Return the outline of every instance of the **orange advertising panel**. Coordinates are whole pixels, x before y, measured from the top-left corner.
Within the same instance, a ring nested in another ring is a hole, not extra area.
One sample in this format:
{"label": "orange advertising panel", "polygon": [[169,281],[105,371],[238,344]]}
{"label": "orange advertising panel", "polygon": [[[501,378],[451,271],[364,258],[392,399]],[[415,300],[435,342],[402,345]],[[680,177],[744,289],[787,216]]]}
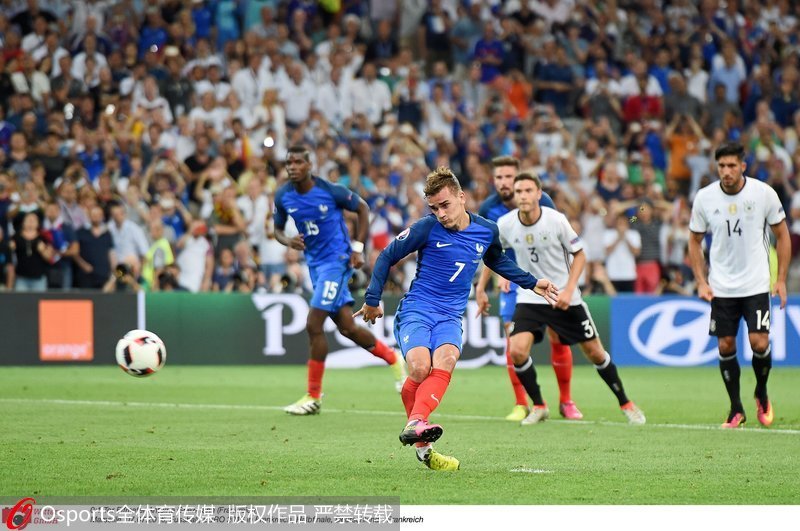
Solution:
{"label": "orange advertising panel", "polygon": [[94,352],[93,337],[93,302],[89,300],[40,300],[39,305],[39,335],[40,343],[39,356],[42,361],[92,361]]}

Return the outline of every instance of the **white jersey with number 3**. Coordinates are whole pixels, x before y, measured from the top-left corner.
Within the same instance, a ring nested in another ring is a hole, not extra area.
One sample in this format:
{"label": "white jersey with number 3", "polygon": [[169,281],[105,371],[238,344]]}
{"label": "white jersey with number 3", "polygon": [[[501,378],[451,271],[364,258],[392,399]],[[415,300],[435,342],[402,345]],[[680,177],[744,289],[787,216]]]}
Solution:
{"label": "white jersey with number 3", "polygon": [[[520,268],[531,273],[536,277],[549,279],[561,289],[566,287],[571,266],[571,255],[583,249],[582,242],[564,215],[551,208],[541,208],[541,217],[533,225],[524,225],[519,219],[519,210],[515,209],[500,217],[497,222],[501,244],[504,249],[513,249],[516,257],[516,261]],[[550,304],[531,290],[518,290],[517,303],[536,304]],[[570,301],[571,306],[582,303],[580,288],[576,287]]]}
{"label": "white jersey with number 3", "polygon": [[724,192],[719,182],[712,183],[699,191],[695,197],[689,229],[695,233],[711,233],[712,241],[710,251],[709,282],[715,297],[745,297],[770,291],[769,244],[768,234],[769,226],[779,223],[785,219],[785,212],[774,189],[758,180],[745,177],[744,187],[735,195]]}

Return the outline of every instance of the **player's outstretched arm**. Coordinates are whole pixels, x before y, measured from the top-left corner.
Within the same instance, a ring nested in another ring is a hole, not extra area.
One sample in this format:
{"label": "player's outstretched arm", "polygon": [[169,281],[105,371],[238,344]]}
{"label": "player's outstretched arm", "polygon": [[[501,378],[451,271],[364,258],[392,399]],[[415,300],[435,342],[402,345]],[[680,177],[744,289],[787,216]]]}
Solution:
{"label": "player's outstretched arm", "polygon": [[[431,229],[436,222],[435,217],[429,216],[418,221],[400,233],[379,255],[375,263],[369,285],[366,289],[364,306],[378,309],[384,286],[388,278],[390,268],[406,256],[416,251],[424,246],[426,242]],[[364,315],[357,312],[357,316]],[[361,309],[367,312],[366,308]]]}

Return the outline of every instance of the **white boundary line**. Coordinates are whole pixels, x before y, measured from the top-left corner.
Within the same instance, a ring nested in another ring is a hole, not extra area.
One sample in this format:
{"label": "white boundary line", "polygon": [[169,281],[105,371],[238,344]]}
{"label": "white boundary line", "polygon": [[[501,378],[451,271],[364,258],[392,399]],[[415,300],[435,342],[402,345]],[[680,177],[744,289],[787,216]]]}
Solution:
{"label": "white boundary line", "polygon": [[[191,409],[273,411],[283,411],[284,406],[279,406],[236,404],[179,403],[157,402],[136,402],[92,400],[40,399],[18,398],[0,398],[0,403],[42,404],[73,406],[125,407]],[[724,431],[716,424],[647,424],[643,427],[635,426],[631,430],[636,430],[644,428],[657,428],[695,430],[704,431]],[[405,416],[399,411],[363,410],[324,408],[324,413],[337,413],[382,416]],[[800,435],[800,430],[775,428],[770,429],[745,427],[726,431],[768,434],[795,435]],[[441,413],[436,413],[437,418],[460,420],[497,421],[508,422],[502,417]],[[568,425],[584,425],[627,426],[627,422],[618,422],[602,420],[595,421],[585,420],[576,421],[572,420],[551,419],[546,422],[558,423]]]}

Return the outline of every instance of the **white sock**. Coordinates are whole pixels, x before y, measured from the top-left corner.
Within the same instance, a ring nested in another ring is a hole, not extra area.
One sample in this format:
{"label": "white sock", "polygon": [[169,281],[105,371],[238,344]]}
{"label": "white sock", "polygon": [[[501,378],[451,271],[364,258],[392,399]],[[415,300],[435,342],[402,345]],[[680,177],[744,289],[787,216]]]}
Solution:
{"label": "white sock", "polygon": [[415,447],[417,454],[419,458],[424,460],[428,452],[432,449],[432,445],[430,444],[426,444],[428,445]]}

